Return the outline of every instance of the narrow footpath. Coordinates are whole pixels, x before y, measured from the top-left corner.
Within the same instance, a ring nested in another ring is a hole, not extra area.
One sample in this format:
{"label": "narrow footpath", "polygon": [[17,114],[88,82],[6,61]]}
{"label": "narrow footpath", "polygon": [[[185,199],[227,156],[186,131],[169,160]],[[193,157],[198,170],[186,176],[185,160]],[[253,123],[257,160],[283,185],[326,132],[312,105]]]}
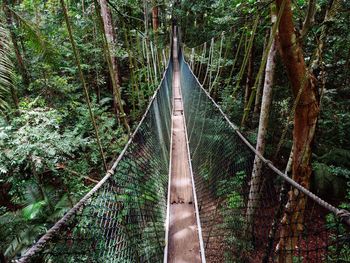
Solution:
{"label": "narrow footpath", "polygon": [[168,262],[174,263],[201,262],[201,256],[197,222],[195,208],[190,166],[187,145],[187,140],[180,82],[180,76],[177,46],[177,37],[174,35],[173,52],[173,98],[172,129],[171,162],[170,209],[168,244]]}

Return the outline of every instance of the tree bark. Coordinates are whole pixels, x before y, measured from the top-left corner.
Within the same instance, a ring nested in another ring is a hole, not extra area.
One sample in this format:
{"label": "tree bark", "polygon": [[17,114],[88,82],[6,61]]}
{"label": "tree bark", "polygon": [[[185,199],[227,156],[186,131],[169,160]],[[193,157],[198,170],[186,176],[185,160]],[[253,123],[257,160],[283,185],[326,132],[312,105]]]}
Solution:
{"label": "tree bark", "polygon": [[106,0],[99,0],[99,1],[101,8],[101,14],[103,22],[104,29],[107,41],[109,46],[109,50],[111,51],[111,59],[114,72],[114,75],[117,87],[112,89],[113,90],[114,100],[114,108],[116,113],[118,114],[119,110],[118,109],[118,102],[116,99],[116,92],[120,92],[120,86],[121,86],[119,70],[118,60],[115,54],[116,36],[116,34],[113,25],[112,16]]}
{"label": "tree bark", "polygon": [[21,75],[23,80],[23,82],[26,88],[28,88],[30,83],[30,79],[29,74],[26,67],[24,63],[24,60],[21,54],[18,44],[18,40],[16,35],[13,29],[14,25],[13,21],[13,17],[10,9],[9,8],[9,2],[8,0],[4,0],[3,3],[3,9],[6,17],[6,21],[8,28],[15,53],[18,66]]}
{"label": "tree bark", "polygon": [[[269,117],[270,107],[272,100],[272,89],[274,81],[274,77],[276,62],[276,41],[274,38],[270,49],[268,55],[265,72],[265,76],[262,99],[257,142],[256,146],[256,150],[263,155],[265,151],[266,139]],[[250,189],[248,202],[247,209],[247,223],[248,227],[253,226],[254,217],[256,209],[259,205],[259,194],[261,186],[263,180],[261,173],[262,168],[263,164],[262,160],[257,156],[255,156],[251,182],[250,183]],[[275,14],[272,14],[272,20],[275,24]],[[252,229],[247,228],[251,233]],[[271,33],[271,37],[273,37],[272,32]]]}
{"label": "tree bark", "polygon": [[156,1],[153,2],[152,13],[152,21],[153,31],[156,35],[157,34],[159,26],[159,13],[158,6]]}
{"label": "tree bark", "polygon": [[[310,187],[311,167],[311,148],[314,137],[317,120],[319,112],[319,102],[315,85],[315,78],[307,71],[301,46],[296,35],[293,20],[293,16],[291,6],[291,0],[276,0],[277,10],[281,8],[283,1],[285,1],[285,6],[281,18],[279,29],[280,51],[291,85],[294,96],[299,97],[294,116],[293,143],[293,152],[292,179],[307,189]],[[302,222],[306,203],[306,196],[295,189],[289,191],[289,198],[282,221],[280,235],[280,239],[277,248],[279,255],[278,262],[292,262],[292,255],[291,251],[295,249],[299,235],[303,228]]]}
{"label": "tree bark", "polygon": [[[60,0],[60,2],[64,17],[64,19],[68,33],[70,43],[72,47],[72,49],[74,56],[75,61],[78,71],[80,80],[83,87],[86,104],[87,104],[90,118],[93,127],[95,132],[96,139],[100,152],[103,162],[105,170],[107,172],[108,168],[106,161],[97,126],[94,113],[93,113],[89,96],[89,93],[88,88],[86,84],[85,78],[81,65],[80,54],[79,49],[78,49],[74,40],[73,35],[72,28],[70,22],[67,8],[64,0]],[[95,4],[97,3],[96,0],[95,0]]]}
{"label": "tree bark", "polygon": [[100,0],[100,6],[98,0],[94,0],[96,8],[96,15],[102,35],[104,45],[103,50],[108,66],[110,77],[112,83],[114,102],[114,106],[118,121],[122,121],[124,126],[130,136],[130,127],[128,123],[127,117],[125,113],[121,98],[120,85],[119,72],[118,67],[117,58],[114,53],[115,43],[116,38],[114,30],[110,11],[107,5],[106,0]]}
{"label": "tree bark", "polygon": [[[261,89],[262,83],[264,79],[262,78],[260,78],[259,82],[256,88],[256,95],[255,99],[253,115],[254,119],[257,119],[259,112],[261,100]],[[266,34],[264,42],[263,51],[267,48],[268,41],[269,37],[269,31],[267,31]]]}

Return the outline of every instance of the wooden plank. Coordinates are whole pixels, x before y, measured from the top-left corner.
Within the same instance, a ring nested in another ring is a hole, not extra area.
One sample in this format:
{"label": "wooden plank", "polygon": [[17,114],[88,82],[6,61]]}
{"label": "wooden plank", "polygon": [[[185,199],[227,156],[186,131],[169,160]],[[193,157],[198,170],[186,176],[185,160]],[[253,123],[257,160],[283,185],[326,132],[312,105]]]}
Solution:
{"label": "wooden plank", "polygon": [[[168,262],[174,263],[201,262],[201,258],[195,209],[193,201],[193,191],[187,146],[187,141],[184,121],[182,97],[181,92],[179,64],[176,51],[174,49],[173,64],[174,62],[173,81],[173,103],[174,107],[172,117],[172,139],[171,152],[172,150],[171,169],[170,202],[169,236],[168,241]],[[174,39],[174,46],[177,46],[175,41],[177,41],[176,36]]]}

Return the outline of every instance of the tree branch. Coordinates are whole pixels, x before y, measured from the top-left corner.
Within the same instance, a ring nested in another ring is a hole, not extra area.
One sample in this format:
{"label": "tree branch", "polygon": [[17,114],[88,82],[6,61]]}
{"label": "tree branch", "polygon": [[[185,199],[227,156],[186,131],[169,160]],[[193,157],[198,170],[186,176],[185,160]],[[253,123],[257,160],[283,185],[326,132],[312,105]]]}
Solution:
{"label": "tree branch", "polygon": [[304,21],[303,24],[302,31],[301,29],[300,36],[302,40],[305,37],[309,30],[311,28],[315,21],[316,7],[316,0],[309,0],[309,3],[306,16]]}

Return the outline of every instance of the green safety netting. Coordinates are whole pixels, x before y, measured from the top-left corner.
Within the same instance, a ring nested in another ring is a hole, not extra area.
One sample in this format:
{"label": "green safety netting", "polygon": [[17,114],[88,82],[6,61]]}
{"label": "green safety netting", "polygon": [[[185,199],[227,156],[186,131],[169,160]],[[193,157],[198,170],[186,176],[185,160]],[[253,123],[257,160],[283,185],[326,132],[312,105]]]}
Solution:
{"label": "green safety netting", "polygon": [[158,90],[154,96],[143,118],[121,156],[113,167],[114,173],[110,172],[102,185],[98,185],[82,203],[70,214],[65,218],[59,228],[52,232],[49,238],[45,239],[40,247],[35,247],[19,260],[24,262],[158,262],[163,258],[164,232],[164,224],[166,213],[166,204],[168,180],[169,152],[172,104],[171,103],[172,85],[172,65],[170,61]]}
{"label": "green safety netting", "polygon": [[[298,189],[270,167],[271,163],[265,160],[261,163],[262,174],[260,178],[253,180],[251,178],[255,154],[249,143],[229,120],[201,85],[181,55],[181,83],[188,136],[200,216],[205,253],[207,262],[345,262],[350,260],[350,239],[349,226],[340,222],[339,218],[329,209],[329,205],[318,199],[308,198],[303,192]],[[301,218],[294,220],[292,216],[298,213],[303,214]],[[292,192],[296,193],[288,203],[288,197]],[[295,205],[305,201],[305,206]],[[338,209],[338,215],[343,213]]]}
{"label": "green safety netting", "polygon": [[[206,262],[343,262],[350,261],[349,226],[340,220],[349,220],[347,211],[340,210],[324,202],[301,187],[275,168],[270,162],[262,158],[262,177],[251,180],[252,171],[255,155],[254,149],[225,115],[199,83],[182,56],[180,55],[181,82],[188,137],[199,210],[199,215],[203,239]],[[163,262],[166,212],[169,166],[171,126],[172,96],[172,59],[169,63],[162,81],[139,125],[125,149],[105,178],[52,228],[42,239],[21,258],[20,262]],[[295,220],[293,215],[302,215]]]}

